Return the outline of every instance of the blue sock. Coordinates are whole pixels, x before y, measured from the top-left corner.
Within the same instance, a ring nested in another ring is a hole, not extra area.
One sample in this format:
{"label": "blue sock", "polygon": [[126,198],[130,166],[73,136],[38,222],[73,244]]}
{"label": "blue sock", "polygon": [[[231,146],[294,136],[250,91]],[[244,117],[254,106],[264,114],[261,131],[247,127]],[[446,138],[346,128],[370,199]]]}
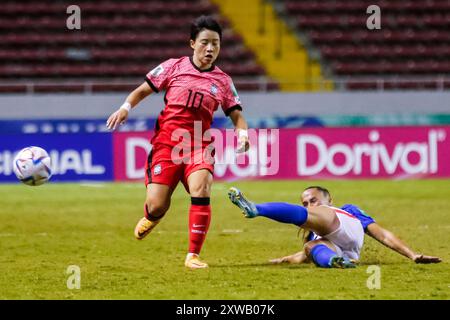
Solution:
{"label": "blue sock", "polygon": [[314,246],[312,250],[311,251],[311,255],[313,260],[316,265],[320,267],[329,268],[331,267],[329,263],[331,258],[336,255],[336,253],[325,245],[321,244]]}
{"label": "blue sock", "polygon": [[301,206],[287,203],[277,202],[271,203],[255,204],[258,212],[258,216],[263,216],[274,220],[280,222],[293,224],[299,226],[303,225],[307,219],[308,214],[307,209]]}

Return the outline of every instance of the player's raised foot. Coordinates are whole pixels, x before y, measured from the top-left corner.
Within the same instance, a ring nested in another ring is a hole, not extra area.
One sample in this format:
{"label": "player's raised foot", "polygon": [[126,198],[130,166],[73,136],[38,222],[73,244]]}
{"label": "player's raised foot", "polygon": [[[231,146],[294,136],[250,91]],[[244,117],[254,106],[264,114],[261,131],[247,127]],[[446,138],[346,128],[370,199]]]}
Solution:
{"label": "player's raised foot", "polygon": [[185,262],[185,266],[190,269],[203,269],[208,267],[208,264],[200,260],[199,256],[197,254],[193,254],[189,253],[186,258]]}
{"label": "player's raised foot", "polygon": [[136,238],[136,239],[141,240],[147,236],[159,222],[160,220],[155,221],[151,221],[146,218],[147,217],[144,217],[140,219],[135,228],[134,234]]}
{"label": "player's raised foot", "polygon": [[347,258],[335,256],[330,259],[330,263],[329,263],[331,268],[356,268],[356,264]]}
{"label": "player's raised foot", "polygon": [[231,202],[240,208],[243,212],[243,213],[246,218],[253,218],[257,216],[258,212],[256,207],[254,203],[246,199],[245,197],[240,190],[232,186],[229,190],[228,195]]}

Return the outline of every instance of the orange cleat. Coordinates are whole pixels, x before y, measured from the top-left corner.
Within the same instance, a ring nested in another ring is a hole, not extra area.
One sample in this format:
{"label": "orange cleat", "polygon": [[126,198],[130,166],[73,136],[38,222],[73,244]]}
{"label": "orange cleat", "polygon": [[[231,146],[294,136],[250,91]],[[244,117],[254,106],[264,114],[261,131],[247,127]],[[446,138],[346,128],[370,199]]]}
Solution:
{"label": "orange cleat", "polygon": [[145,217],[144,217],[140,219],[135,228],[134,234],[137,240],[141,240],[147,236],[159,222],[160,220],[155,221],[151,221],[149,220]]}
{"label": "orange cleat", "polygon": [[208,264],[200,260],[198,255],[196,254],[188,254],[185,261],[185,265],[187,268],[194,269],[200,269],[207,268],[208,266]]}

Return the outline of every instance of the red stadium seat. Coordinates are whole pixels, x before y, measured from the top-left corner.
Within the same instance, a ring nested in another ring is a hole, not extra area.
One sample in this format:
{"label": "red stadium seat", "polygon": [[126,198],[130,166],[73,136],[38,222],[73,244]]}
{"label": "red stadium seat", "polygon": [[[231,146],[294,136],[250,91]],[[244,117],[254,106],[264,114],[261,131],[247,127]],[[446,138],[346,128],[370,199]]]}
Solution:
{"label": "red stadium seat", "polygon": [[[323,63],[329,66],[328,70],[338,77],[379,77],[388,76],[411,77],[440,76],[449,74],[450,34],[449,30],[450,20],[450,0],[408,0],[398,1],[382,0],[374,2],[369,0],[350,0],[346,1],[324,0],[297,1],[292,0],[283,1],[286,12],[297,24],[298,29],[311,40],[311,45],[317,48],[321,53]],[[370,4],[377,4],[382,10],[382,30],[367,30],[366,25],[367,15],[363,14]],[[432,88],[433,84],[414,81],[393,82],[385,82],[383,88],[388,89]],[[356,90],[376,90],[380,84],[376,81],[365,81],[349,82],[346,88]],[[445,88],[444,82],[441,87]]]}
{"label": "red stadium seat", "polygon": [[[258,65],[254,56],[246,47],[241,37],[233,32],[228,21],[222,17],[216,5],[204,0],[133,0],[129,1],[103,0],[96,1],[80,0],[75,3],[82,9],[82,30],[67,31],[64,15],[70,1],[30,0],[26,2],[5,1],[0,12],[0,79],[40,83],[42,78],[48,82],[73,79],[95,83],[139,82],[151,68],[169,58],[192,54],[189,44],[189,27],[192,20],[202,14],[211,14],[216,16],[224,29],[221,54],[217,63],[234,74],[249,80],[245,88],[256,88],[260,77],[266,77],[265,70]],[[94,91],[106,90],[111,91],[130,89],[129,85],[118,84],[108,86],[99,84],[90,88]],[[64,90],[63,86],[49,84],[37,88],[36,92],[47,92]],[[278,88],[277,84],[272,81],[270,88]],[[83,86],[77,86],[73,90],[78,90]],[[10,86],[11,90],[19,90],[15,87]],[[4,85],[0,90],[7,90]]]}

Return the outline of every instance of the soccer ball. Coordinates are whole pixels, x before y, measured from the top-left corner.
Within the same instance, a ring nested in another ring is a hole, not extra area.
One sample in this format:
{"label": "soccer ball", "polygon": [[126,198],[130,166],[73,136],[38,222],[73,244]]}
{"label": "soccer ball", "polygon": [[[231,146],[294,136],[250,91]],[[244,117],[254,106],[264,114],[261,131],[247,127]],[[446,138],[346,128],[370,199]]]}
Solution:
{"label": "soccer ball", "polygon": [[49,180],[51,176],[51,159],[48,154],[44,149],[34,146],[23,148],[14,159],[13,166],[13,170],[18,179],[25,184],[31,186],[38,186],[43,184]]}

